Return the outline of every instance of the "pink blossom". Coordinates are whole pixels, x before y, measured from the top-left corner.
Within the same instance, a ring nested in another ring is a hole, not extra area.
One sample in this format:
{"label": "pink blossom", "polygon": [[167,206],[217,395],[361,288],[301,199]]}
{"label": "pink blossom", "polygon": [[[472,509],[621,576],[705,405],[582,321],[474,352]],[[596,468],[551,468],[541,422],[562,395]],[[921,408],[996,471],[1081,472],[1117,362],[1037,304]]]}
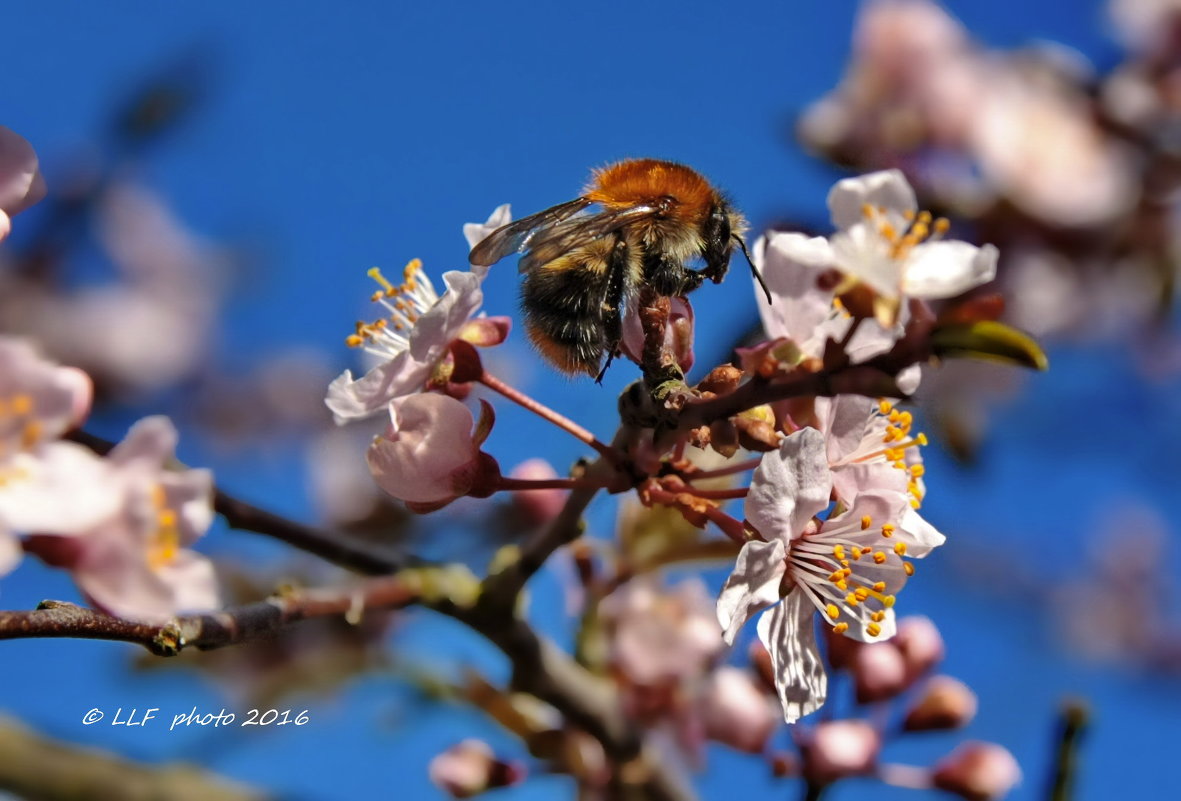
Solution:
{"label": "pink blossom", "polygon": [[905,663],[900,653],[891,642],[864,643],[852,651],[849,669],[854,681],[856,697],[859,703],[871,703],[889,699],[896,696],[909,686]]}
{"label": "pink blossom", "polygon": [[39,201],[46,194],[46,186],[40,171],[38,158],[27,140],[7,128],[0,126],[0,241],[7,237],[11,227],[11,217]]}
{"label": "pink blossom", "polygon": [[915,535],[920,527],[904,527],[898,524],[911,509],[907,497],[897,492],[874,490],[860,492],[845,511],[820,522],[814,517],[828,508],[833,484],[822,433],[807,427],[787,437],[776,452],[766,454],[756,470],[746,502],[747,523],[764,539],[752,539],[742,547],[733,571],[718,598],[717,613],[726,641],[731,643],[745,621],[767,607],[773,607],[758,619],[758,635],[771,654],[776,684],[788,723],[817,709],[824,701],[827,683],[812,624],[814,613],[822,612],[837,632],[864,642],[878,642],[894,635],[894,598],[914,569],[903,557],[923,557],[939,543]]}
{"label": "pink blossom", "polygon": [[609,597],[604,603],[601,613],[611,626],[610,650],[612,663],[632,683],[648,687],[700,677],[720,652],[722,645],[712,603],[702,582],[689,579],[670,589],[664,589],[653,579],[635,579]]}
{"label": "pink blossom", "polygon": [[841,779],[866,774],[872,771],[881,747],[881,737],[869,723],[859,720],[838,720],[818,724],[802,744],[803,760],[803,774],[811,784],[826,785]]}
{"label": "pink blossom", "polygon": [[443,394],[427,393],[396,398],[388,406],[391,421],[382,435],[374,438],[367,455],[370,471],[380,487],[394,497],[415,504],[444,504],[469,493],[491,467],[479,448],[491,426],[491,408],[484,403],[480,427],[476,429],[472,413],[459,401]]}
{"label": "pink blossom", "polygon": [[372,323],[358,324],[356,333],[348,339],[350,345],[362,348],[382,360],[358,380],[347,370],[329,385],[326,402],[338,424],[377,414],[393,400],[423,391],[430,384],[445,384],[450,376],[443,371],[451,344],[459,339],[484,347],[499,344],[507,337],[510,325],[508,318],[473,318],[483,301],[481,286],[482,275],[472,272],[451,271],[442,275],[447,291],[440,297],[423,271],[421,261],[413,260],[405,267],[402,285],[394,286],[375,269],[369,272],[382,288],[373,296],[389,315]]}
{"label": "pink blossom", "polygon": [[466,739],[437,755],[430,761],[429,774],[431,782],[454,798],[469,798],[490,789],[517,783],[524,778],[524,770],[522,766],[497,760],[490,746],[482,740]]}
{"label": "pink blossom", "polygon": [[[469,248],[473,248],[485,239],[495,231],[511,222],[511,209],[510,204],[503,204],[495,209],[484,223],[466,223],[463,227],[463,232]],[[483,278],[488,270],[488,266],[476,265],[471,270]]]}
{"label": "pink blossom", "polygon": [[[664,352],[671,355],[683,372],[688,373],[694,362],[693,344],[694,340],[694,314],[692,306],[686,297],[671,297],[670,302],[670,310],[665,329],[663,345]],[[637,304],[629,303],[624,315],[620,348],[625,356],[638,364],[641,364],[644,347],[644,331]]]}
{"label": "pink blossom", "polygon": [[935,676],[928,681],[919,700],[907,711],[903,725],[904,729],[910,731],[960,728],[972,720],[977,710],[977,698],[974,692],[963,682],[948,676]]}
{"label": "pink blossom", "polygon": [[944,645],[940,632],[933,622],[925,616],[912,615],[901,618],[898,622],[898,631],[892,642],[902,655],[906,664],[908,676],[913,679],[927,672],[944,659],[945,651]]}
{"label": "pink blossom", "polygon": [[954,793],[969,801],[994,801],[1003,797],[1021,781],[1021,771],[1015,759],[1007,749],[993,743],[972,741],[963,743],[934,767],[933,781],[935,786],[946,791]]}
{"label": "pink blossom", "polygon": [[762,752],[770,736],[780,721],[780,716],[773,702],[748,672],[731,666],[722,666],[712,673],[702,701],[702,716],[708,737],[742,751],[753,753]]}
{"label": "pink blossom", "polygon": [[[94,455],[80,446],[56,441],[64,432],[80,423],[89,411],[92,394],[91,379],[78,369],[60,366],[41,358],[26,340],[0,336],[0,575],[9,572],[20,559],[20,546],[14,535],[44,524],[65,531],[74,531],[90,522],[89,510],[105,499],[104,488],[92,468]],[[62,503],[63,496],[73,498],[77,503]]]}
{"label": "pink blossom", "polygon": [[53,536],[33,537],[30,550],[45,551],[50,560],[60,564],[63,554],[79,588],[98,607],[120,617],[158,623],[182,612],[208,611],[220,605],[212,563],[186,548],[205,533],[212,521],[212,477],[209,471],[196,469],[172,470],[178,433],[166,417],[148,417],[136,423],[105,460],[91,455],[96,484],[102,491],[90,499],[59,493],[56,504],[74,507],[92,519],[83,530],[63,531],[61,526],[27,526],[31,534],[65,536],[65,548],[56,546]]}
{"label": "pink blossom", "polygon": [[[565,505],[568,490],[556,488],[549,489],[517,490],[512,491],[512,503],[524,518],[535,525],[543,525],[556,517]],[[511,471],[510,476],[517,479],[536,480],[557,479],[558,475],[549,462],[539,458],[525,460]]]}

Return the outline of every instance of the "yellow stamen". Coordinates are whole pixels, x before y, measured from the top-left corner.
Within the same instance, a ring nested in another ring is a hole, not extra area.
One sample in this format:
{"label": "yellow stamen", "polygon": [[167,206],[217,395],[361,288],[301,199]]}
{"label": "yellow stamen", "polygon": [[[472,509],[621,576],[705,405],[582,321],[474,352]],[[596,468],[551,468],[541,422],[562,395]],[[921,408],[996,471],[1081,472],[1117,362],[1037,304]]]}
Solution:
{"label": "yellow stamen", "polygon": [[881,627],[876,623],[871,623],[866,626],[866,631],[869,636],[874,637],[878,636],[881,632]]}
{"label": "yellow stamen", "polygon": [[900,541],[896,542],[893,549],[896,554],[900,556],[905,556],[907,549],[906,544]]}
{"label": "yellow stamen", "polygon": [[829,603],[826,607],[826,614],[834,620],[838,618],[840,613],[838,607],[834,604]]}
{"label": "yellow stamen", "polygon": [[870,515],[866,515],[861,518],[861,529],[865,530],[869,529],[872,524],[872,519]]}
{"label": "yellow stamen", "polygon": [[842,634],[848,630],[849,626],[848,622],[840,622],[833,626],[833,632],[837,634]]}

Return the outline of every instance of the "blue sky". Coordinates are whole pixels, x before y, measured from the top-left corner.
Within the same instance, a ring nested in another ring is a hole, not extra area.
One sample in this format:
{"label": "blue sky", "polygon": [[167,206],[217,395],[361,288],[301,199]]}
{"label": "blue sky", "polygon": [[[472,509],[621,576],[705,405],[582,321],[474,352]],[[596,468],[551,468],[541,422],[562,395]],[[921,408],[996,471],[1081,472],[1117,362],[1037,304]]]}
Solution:
{"label": "blue sky", "polygon": [[[205,95],[188,123],[133,165],[141,180],[166,195],[193,229],[218,239],[250,243],[260,257],[235,278],[218,340],[224,363],[247,365],[294,343],[314,346],[351,365],[342,338],[366,311],[369,266],[397,267],[419,256],[434,275],[467,264],[461,226],[507,201],[522,215],[575,196],[591,167],[629,156],[654,156],[688,162],[725,188],[756,226],[783,214],[823,222],[825,192],[837,173],[804,155],[789,139],[791,116],[838,81],[847,53],[855,3],[750,2],[724,11],[718,3],[470,4],[351,3],[28,4],[8,9],[6,55],[16,77],[0,85],[1,123],[32,140],[53,179],[68,161],[93,150],[110,108],[145,76],[174,61],[200,65]],[[431,755],[465,734],[497,735],[475,715],[450,711],[405,721],[407,695],[386,677],[367,678],[333,699],[308,699],[313,722],[300,729],[174,733],[80,726],[87,709],[232,707],[213,687],[183,677],[126,675],[130,648],[103,642],[4,643],[0,660],[0,707],[53,734],[147,759],[186,759],[302,799],[353,798],[396,788],[400,798],[435,797],[422,766]],[[1082,543],[1106,508],[1123,497],[1164,501],[1178,474],[1166,455],[1180,445],[1176,379],[1148,386],[1112,350],[1065,348],[1052,351],[1053,372],[1027,380],[1024,396],[1005,411],[976,471],[967,473],[931,447],[927,510],[938,525],[976,550],[993,549],[1025,564],[1078,568]],[[1177,792],[1177,778],[1142,766],[1168,765],[1181,725],[1181,682],[1082,662],[1053,637],[1044,609],[942,576],[936,564],[905,594],[906,609],[928,613],[943,627],[951,651],[945,670],[968,681],[982,697],[981,713],[969,734],[1009,745],[1028,771],[1017,799],[1042,798],[1053,711],[1061,696],[1081,693],[1098,710],[1077,801]],[[947,3],[983,42],[1001,48],[1046,38],[1077,47],[1103,67],[1117,56],[1097,1],[1003,0],[986,3]],[[555,378],[515,336],[493,362],[525,388],[604,435],[610,432],[615,393],[633,374],[616,367],[603,388]],[[189,440],[181,456],[214,467],[224,486],[291,515],[311,516],[297,466],[275,456],[227,463]],[[699,342],[724,337],[755,319],[749,278],[738,268],[724,285],[701,290]],[[502,670],[491,650],[446,623],[419,616],[398,640],[411,656],[469,658]],[[729,798],[735,787],[781,798],[758,765],[719,750],[701,787],[707,798]],[[45,597],[73,597],[67,580],[30,564],[3,583],[3,605],[20,608]],[[535,454],[538,425],[505,409],[491,444],[504,465]],[[516,312],[516,272],[506,262],[486,282],[486,306],[492,314]],[[550,461],[566,465],[581,455],[576,444],[542,434]],[[951,741],[932,738],[890,754],[917,761],[945,751]],[[546,798],[558,780],[544,779],[504,794],[505,798]],[[236,553],[249,535],[217,532],[210,548]],[[853,784],[831,795],[840,801],[870,788]],[[597,510],[600,530],[611,520],[605,505]],[[534,597],[555,592],[543,576]],[[1121,431],[1134,409],[1138,429]]]}

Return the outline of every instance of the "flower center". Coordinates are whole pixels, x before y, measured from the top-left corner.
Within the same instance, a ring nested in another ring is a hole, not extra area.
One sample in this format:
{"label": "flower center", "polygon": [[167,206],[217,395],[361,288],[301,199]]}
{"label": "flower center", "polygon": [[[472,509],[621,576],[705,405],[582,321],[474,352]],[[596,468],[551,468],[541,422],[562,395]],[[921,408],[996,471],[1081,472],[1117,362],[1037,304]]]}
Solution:
{"label": "flower center", "polygon": [[792,577],[813,603],[833,624],[833,631],[838,634],[847,632],[851,621],[860,625],[868,636],[875,637],[882,633],[881,623],[886,617],[886,610],[895,606],[895,595],[886,593],[887,583],[883,580],[872,580],[858,569],[862,566],[873,569],[880,575],[890,561],[908,577],[914,574],[913,564],[905,559],[907,551],[905,543],[898,541],[888,544],[898,528],[889,522],[876,527],[869,515],[854,521],[842,521],[825,531],[826,522],[814,533],[806,533],[792,543],[788,560]]}
{"label": "flower center", "polygon": [[388,315],[368,323],[359,320],[355,325],[355,332],[346,338],[346,345],[360,348],[388,360],[409,348],[409,333],[421,316],[438,302],[439,297],[431,282],[422,269],[422,260],[412,259],[403,270],[403,283],[395,287],[376,266],[367,273],[381,288],[370,297],[372,301],[381,304]]}
{"label": "flower center", "polygon": [[906,459],[908,450],[927,445],[929,441],[923,432],[912,434],[913,416],[910,412],[897,410],[887,399],[880,399],[876,408],[872,410],[867,430],[873,432],[864,437],[855,450],[829,466],[834,469],[854,464],[886,463],[905,474],[911,506],[916,509],[920,508],[925,491],[920,481],[925,472],[924,464],[916,462],[908,464]]}
{"label": "flower center", "polygon": [[152,501],[155,518],[155,528],[148,544],[148,564],[155,571],[173,562],[180,548],[180,534],[176,510],[168,506],[166,491],[162,485],[156,484],[152,491]]}
{"label": "flower center", "polygon": [[945,218],[934,219],[929,211],[916,212],[909,210],[901,214],[907,224],[904,230],[900,230],[888,219],[886,207],[876,206],[867,203],[862,205],[862,215],[871,227],[876,230],[889,247],[890,258],[901,262],[906,259],[914,248],[925,241],[939,239],[950,229],[950,222]]}
{"label": "flower center", "polygon": [[23,451],[31,450],[42,438],[43,432],[42,422],[33,417],[35,403],[32,396],[24,393],[0,398],[0,460],[8,459]]}

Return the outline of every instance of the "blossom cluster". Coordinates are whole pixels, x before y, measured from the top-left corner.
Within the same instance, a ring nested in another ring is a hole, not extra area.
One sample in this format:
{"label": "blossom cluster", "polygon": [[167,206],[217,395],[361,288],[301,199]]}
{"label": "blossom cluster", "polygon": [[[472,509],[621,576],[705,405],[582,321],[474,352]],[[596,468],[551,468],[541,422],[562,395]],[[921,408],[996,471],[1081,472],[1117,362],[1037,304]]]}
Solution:
{"label": "blossom cluster", "polygon": [[[63,436],[83,423],[91,410],[93,382],[81,369],[60,366],[42,357],[27,339],[0,336],[0,576],[14,570],[25,552],[37,555],[48,564],[68,570],[84,595],[98,608],[127,619],[162,622],[181,611],[203,611],[218,607],[218,591],[212,563],[188,548],[212,523],[212,477],[208,470],[174,468],[177,431],[165,416],[141,419],[105,457]],[[0,127],[0,201],[4,214],[15,214],[45,193],[34,153],[22,138]],[[8,232],[8,216],[3,216],[3,234]]]}

